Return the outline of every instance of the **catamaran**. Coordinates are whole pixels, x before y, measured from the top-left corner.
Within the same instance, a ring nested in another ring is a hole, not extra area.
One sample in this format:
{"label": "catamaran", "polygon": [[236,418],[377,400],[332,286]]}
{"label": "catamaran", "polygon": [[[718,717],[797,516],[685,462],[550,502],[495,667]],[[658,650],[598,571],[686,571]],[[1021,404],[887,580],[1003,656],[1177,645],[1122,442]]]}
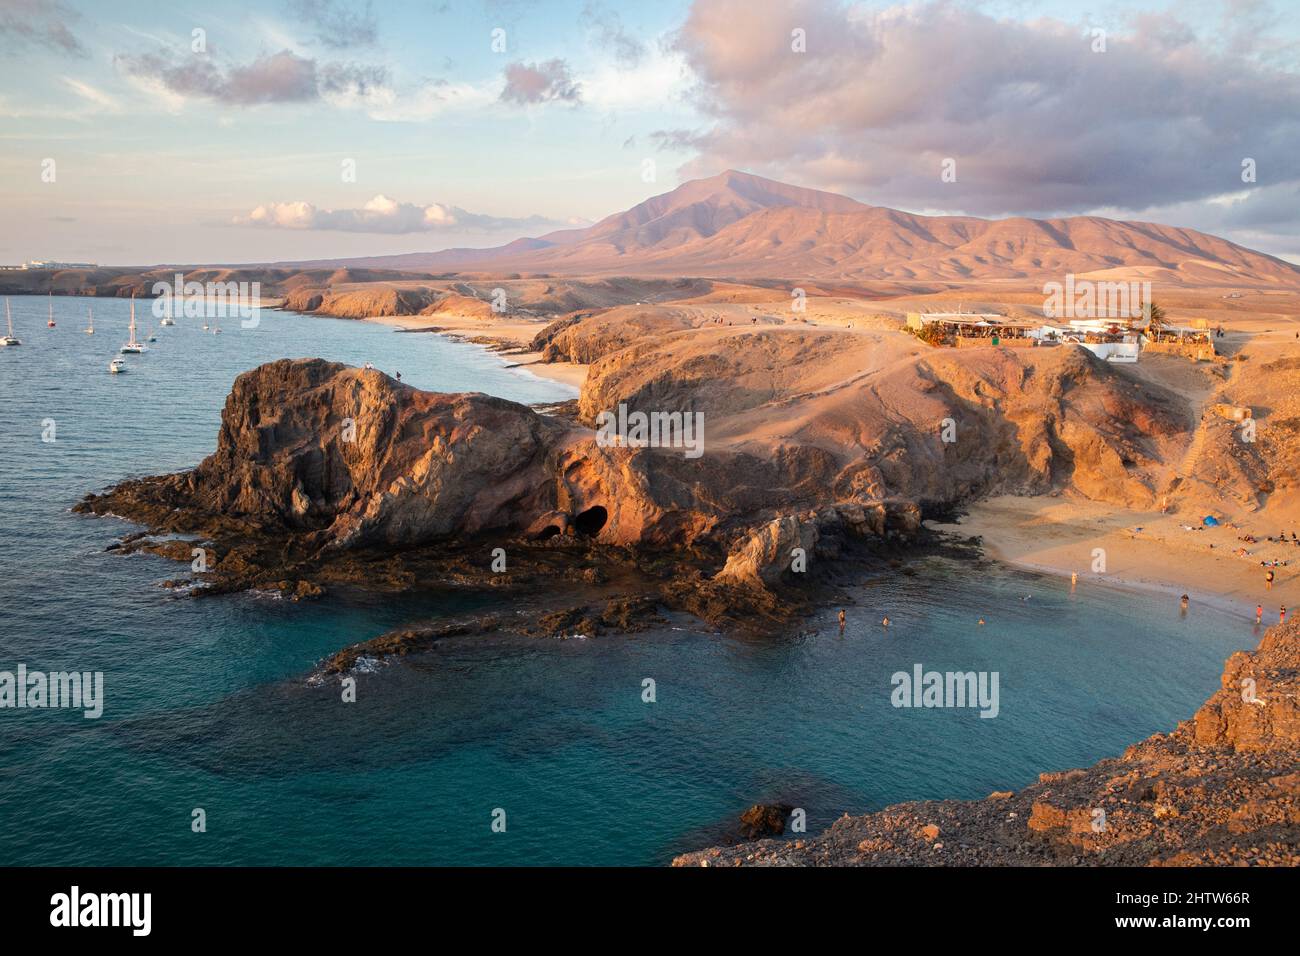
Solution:
{"label": "catamaran", "polygon": [[83,331],[87,334],[94,335],[93,314],[93,308],[88,307],[88,327]]}
{"label": "catamaran", "polygon": [[0,339],[0,346],[8,347],[21,345],[21,341],[14,336],[11,316],[9,299],[6,297],[6,315],[8,327],[8,333],[4,338]]}
{"label": "catamaran", "polygon": [[129,324],[130,338],[129,342],[121,347],[121,353],[126,354],[137,354],[147,351],[147,346],[143,343],[137,340],[136,335],[135,299],[133,294],[131,301],[130,326]]}
{"label": "catamaran", "polygon": [[51,292],[48,297],[49,303],[49,316],[47,324],[48,328],[54,328],[56,325],[53,315],[52,296]]}

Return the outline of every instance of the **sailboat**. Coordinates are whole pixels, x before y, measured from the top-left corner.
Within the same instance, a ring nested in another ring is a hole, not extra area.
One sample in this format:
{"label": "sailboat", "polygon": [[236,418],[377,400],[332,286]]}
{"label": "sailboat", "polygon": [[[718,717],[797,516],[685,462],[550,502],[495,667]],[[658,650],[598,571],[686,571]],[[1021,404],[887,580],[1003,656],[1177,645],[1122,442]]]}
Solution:
{"label": "sailboat", "polygon": [[47,324],[48,328],[54,328],[56,325],[53,315],[52,296],[52,292],[49,295],[49,318]]}
{"label": "sailboat", "polygon": [[88,327],[83,331],[87,334],[94,335],[93,314],[93,308],[88,307]]}
{"label": "sailboat", "polygon": [[136,335],[135,302],[135,298],[132,294],[131,305],[130,323],[129,327],[130,333],[130,338],[129,342],[121,347],[121,353],[126,354],[138,354],[147,351],[147,346],[137,340]]}
{"label": "sailboat", "polygon": [[115,357],[110,362],[108,369],[111,374],[120,374],[127,371],[125,361],[119,357]]}
{"label": "sailboat", "polygon": [[166,315],[160,320],[160,325],[164,327],[169,327],[175,325],[174,319],[170,315]]}
{"label": "sailboat", "polygon": [[14,336],[11,316],[9,299],[6,297],[6,314],[8,329],[8,333],[4,338],[0,338],[0,346],[17,346],[21,345],[21,341]]}

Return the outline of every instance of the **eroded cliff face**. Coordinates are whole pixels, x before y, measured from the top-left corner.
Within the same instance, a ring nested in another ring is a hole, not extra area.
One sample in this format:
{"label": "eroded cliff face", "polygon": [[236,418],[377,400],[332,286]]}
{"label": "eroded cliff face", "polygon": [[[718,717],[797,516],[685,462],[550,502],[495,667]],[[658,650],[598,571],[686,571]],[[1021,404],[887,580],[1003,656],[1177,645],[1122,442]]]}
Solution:
{"label": "eroded cliff face", "polygon": [[[377,372],[308,359],[273,362],[238,377],[225,407],[216,452],[190,473],[132,482],[83,503],[82,510],[121,514],[161,528],[217,536],[233,531],[288,538],[299,551],[426,547],[490,534],[542,541],[555,536],[646,550],[694,550],[715,555],[716,584],[768,589],[793,581],[793,548],[814,560],[833,559],[846,542],[914,535],[923,505],[947,506],[993,492],[1063,490],[1121,504],[1150,504],[1160,444],[1186,426],[1170,397],[1125,378],[1080,349],[934,351],[897,336],[874,338],[814,330],[737,331],[720,328],[637,343],[596,362],[582,392],[578,425],[488,395],[423,393]],[[702,414],[699,448],[610,445],[585,426],[622,405],[628,412]]]}
{"label": "eroded cliff face", "polygon": [[1300,623],[1270,628],[1254,653],[1238,652],[1227,661],[1221,687],[1197,713],[1168,734],[1157,734],[1129,748],[1121,757],[1103,760],[1089,768],[1047,773],[1018,793],[998,792],[981,801],[924,801],[899,804],[865,816],[844,816],[821,835],[787,841],[769,840],[687,853],[674,860],[676,866],[1062,865],[1179,866],[1224,865],[1300,865]]}
{"label": "eroded cliff face", "polygon": [[199,526],[206,515],[246,519],[265,530],[312,534],[322,543],[340,547],[381,545],[410,546],[458,534],[469,535],[491,530],[521,530],[527,515],[549,506],[554,494],[545,459],[562,426],[520,405],[480,394],[438,394],[403,386],[378,370],[360,370],[318,360],[281,360],[238,377],[224,409],[216,452],[191,472],[170,478],[166,496],[194,513]]}
{"label": "eroded cliff face", "polygon": [[772,457],[803,448],[821,448],[834,460],[825,500],[877,500],[896,497],[947,504],[995,493],[1040,493],[1063,488],[1097,500],[1132,506],[1150,505],[1156,494],[1165,443],[1186,439],[1187,419],[1179,399],[1153,385],[1142,385],[1079,348],[944,350],[915,347],[903,336],[849,336],[830,330],[718,330],[653,337],[608,355],[593,364],[579,406],[584,421],[594,423],[598,414],[624,403],[629,409],[703,412],[712,444]]}

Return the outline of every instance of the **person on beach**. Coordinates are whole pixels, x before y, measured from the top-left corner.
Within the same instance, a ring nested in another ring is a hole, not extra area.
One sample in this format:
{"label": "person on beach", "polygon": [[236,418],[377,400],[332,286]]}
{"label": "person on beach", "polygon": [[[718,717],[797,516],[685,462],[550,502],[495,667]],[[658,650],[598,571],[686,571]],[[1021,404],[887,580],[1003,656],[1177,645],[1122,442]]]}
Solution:
{"label": "person on beach", "polygon": [[842,608],[838,613],[839,630],[842,636],[844,632],[846,624],[846,612]]}
{"label": "person on beach", "polygon": [[1279,624],[1284,624],[1286,617],[1286,607],[1282,606],[1280,609]]}
{"label": "person on beach", "polygon": [[1072,572],[1071,579],[1071,591],[1073,592],[1077,585],[1077,577],[1078,579],[1077,571]]}
{"label": "person on beach", "polygon": [[1266,590],[1271,590],[1274,581],[1275,573],[1272,569],[1266,571],[1265,579],[1266,583]]}
{"label": "person on beach", "polygon": [[1262,621],[1262,604],[1257,606],[1255,622],[1258,626]]}

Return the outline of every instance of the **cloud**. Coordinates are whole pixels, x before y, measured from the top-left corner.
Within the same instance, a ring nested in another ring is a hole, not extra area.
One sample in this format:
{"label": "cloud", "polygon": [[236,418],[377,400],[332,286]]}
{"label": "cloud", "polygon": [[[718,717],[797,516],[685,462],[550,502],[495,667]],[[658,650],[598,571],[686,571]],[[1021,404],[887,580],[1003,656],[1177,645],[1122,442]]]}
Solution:
{"label": "cloud", "polygon": [[321,100],[337,106],[367,106],[389,102],[392,96],[386,71],[383,67],[338,63],[319,64],[286,49],[274,54],[263,55],[244,65],[221,66],[212,54],[182,54],[178,58],[159,52],[116,56],[115,62],[129,77],[149,87],[161,89],[172,97],[208,99],[228,105],[248,105],[272,103],[301,103]]}
{"label": "cloud", "polygon": [[235,217],[233,224],[288,229],[394,234],[447,231],[478,231],[535,230],[563,225],[545,217],[505,218],[472,213],[458,207],[435,203],[424,206],[396,201],[381,194],[376,196],[359,209],[323,209],[305,201],[277,202],[259,205],[245,216]]}
{"label": "cloud", "polygon": [[563,59],[555,58],[542,63],[529,63],[519,62],[508,65],[505,70],[505,85],[500,95],[502,101],[528,105],[556,101],[575,103],[581,102],[581,87],[573,80],[569,67]]}
{"label": "cloud", "polygon": [[[1143,15],[1108,32],[1105,52],[1095,52],[1088,32],[1052,19],[1004,20],[955,3],[931,2],[877,10],[818,0],[697,0],[672,41],[698,79],[691,97],[706,120],[702,129],[662,131],[659,142],[697,152],[682,173],[695,176],[733,167],[844,190],[883,204],[987,214],[1074,212],[1099,207],[1142,208],[1207,198],[1240,189],[1241,159],[1251,156],[1276,179],[1294,182],[1300,174],[1293,158],[1300,149],[1300,75],[1277,64],[1286,59],[1278,45],[1247,27],[1219,30],[1206,41],[1173,14]],[[955,159],[956,182],[941,181],[941,164]],[[804,30],[806,53],[792,50],[792,30]]]}
{"label": "cloud", "polygon": [[646,43],[626,31],[618,14],[605,8],[600,3],[588,2],[583,9],[582,18],[591,23],[594,36],[599,48],[610,52],[617,63],[624,67],[634,67],[640,64],[647,51]]}
{"label": "cloud", "polygon": [[80,17],[77,12],[58,0],[0,0],[0,39],[15,41],[23,45],[34,44],[59,52],[82,56],[87,52],[68,24]]}
{"label": "cloud", "polygon": [[264,103],[304,102],[319,98],[316,61],[301,57],[286,49],[277,53],[261,56],[247,64],[223,68],[219,66],[211,54],[183,54],[179,61],[162,53],[149,53],[134,55],[118,55],[114,60],[129,76],[157,83],[173,94],[183,97],[201,97],[232,105],[250,105]]}
{"label": "cloud", "polygon": [[289,7],[294,16],[315,30],[316,39],[328,47],[336,49],[374,45],[377,39],[377,23],[369,0],[359,9],[338,0],[291,0]]}
{"label": "cloud", "polygon": [[61,80],[75,93],[93,105],[99,110],[116,113],[121,111],[121,106],[115,98],[99,89],[86,83],[64,75]]}

